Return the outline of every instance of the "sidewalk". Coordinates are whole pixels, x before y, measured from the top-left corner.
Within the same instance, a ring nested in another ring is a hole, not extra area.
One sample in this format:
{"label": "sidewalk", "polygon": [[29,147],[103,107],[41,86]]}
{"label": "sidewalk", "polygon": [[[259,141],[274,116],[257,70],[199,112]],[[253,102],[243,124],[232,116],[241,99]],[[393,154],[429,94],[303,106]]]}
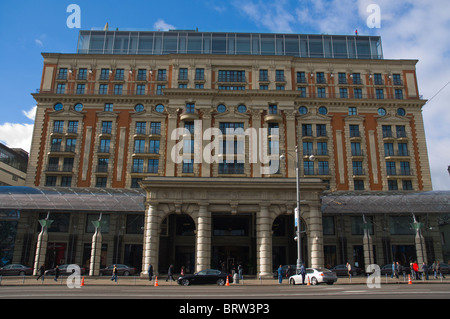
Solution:
{"label": "sidewalk", "polygon": [[[149,281],[147,277],[130,276],[126,277],[119,277],[117,283],[110,280],[110,277],[94,277],[84,276],[84,286],[91,286],[95,285],[112,286],[118,285],[129,286],[155,286],[155,280]],[[15,277],[17,276],[4,276],[0,278],[0,286],[34,286],[43,285],[47,286],[56,285],[66,285],[67,281],[67,276],[60,277],[57,282],[54,281],[53,276],[47,276],[44,281],[40,280],[36,280],[36,276]],[[236,284],[230,282],[230,286],[266,285],[279,285],[277,279],[264,279],[260,280],[253,277],[245,278]],[[333,285],[367,284],[367,277],[362,276],[358,276],[351,279],[347,277],[338,277],[337,282]],[[450,276],[448,276],[444,279],[436,279],[432,276],[430,276],[429,280],[412,280],[412,284],[450,284]],[[381,284],[408,284],[408,277],[391,278],[389,277],[381,276],[380,281]],[[166,276],[158,277],[158,286],[178,286],[177,281],[170,281],[166,282]],[[289,285],[288,279],[284,279],[281,285]],[[375,282],[372,278],[370,282]]]}

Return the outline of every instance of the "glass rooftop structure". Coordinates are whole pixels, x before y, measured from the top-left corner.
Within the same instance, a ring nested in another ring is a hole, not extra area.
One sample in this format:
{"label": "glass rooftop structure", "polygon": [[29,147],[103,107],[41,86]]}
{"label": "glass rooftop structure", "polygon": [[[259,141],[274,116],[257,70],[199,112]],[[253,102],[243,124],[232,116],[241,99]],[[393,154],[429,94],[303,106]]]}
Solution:
{"label": "glass rooftop structure", "polygon": [[229,33],[186,31],[177,30],[168,31],[93,31],[81,30],[79,34],[77,54],[109,54],[132,55],[200,54],[235,55],[253,55],[286,56],[309,58],[360,59],[383,59],[381,39],[379,36],[320,35],[285,34],[249,33]]}

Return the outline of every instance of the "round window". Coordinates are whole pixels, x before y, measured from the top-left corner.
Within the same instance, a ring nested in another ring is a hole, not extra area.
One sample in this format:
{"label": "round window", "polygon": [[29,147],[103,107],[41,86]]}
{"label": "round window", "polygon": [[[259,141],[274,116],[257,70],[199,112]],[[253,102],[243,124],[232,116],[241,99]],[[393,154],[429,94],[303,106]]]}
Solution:
{"label": "round window", "polygon": [[63,109],[63,105],[60,103],[56,103],[58,104],[55,104],[53,108],[54,108],[55,111],[59,111]]}
{"label": "round window", "polygon": [[237,109],[239,113],[240,112],[241,113],[245,113],[247,111],[247,107],[244,105],[239,105]]}
{"label": "round window", "polygon": [[156,105],[155,110],[157,112],[162,113],[164,110],[164,105],[160,104],[158,105]]}
{"label": "round window", "polygon": [[141,104],[137,104],[134,108],[136,112],[143,112],[144,110],[144,106]]}
{"label": "round window", "polygon": [[226,110],[226,106],[222,104],[221,104],[217,106],[217,111],[220,113],[224,113]]}
{"label": "round window", "polygon": [[326,107],[325,106],[321,106],[320,108],[319,106],[319,113],[323,115],[326,115],[328,112]]}
{"label": "round window", "polygon": [[378,114],[381,116],[385,116],[386,114],[386,110],[384,108],[380,107],[378,110]]}
{"label": "round window", "polygon": [[78,103],[74,106],[74,110],[78,112],[82,111],[83,107],[84,106],[80,103]]}
{"label": "round window", "polygon": [[304,115],[308,113],[308,110],[306,106],[300,106],[298,110],[298,112],[302,115]]}
{"label": "round window", "polygon": [[405,109],[401,108],[400,108],[397,110],[397,114],[400,116],[405,116],[406,114],[406,113]]}

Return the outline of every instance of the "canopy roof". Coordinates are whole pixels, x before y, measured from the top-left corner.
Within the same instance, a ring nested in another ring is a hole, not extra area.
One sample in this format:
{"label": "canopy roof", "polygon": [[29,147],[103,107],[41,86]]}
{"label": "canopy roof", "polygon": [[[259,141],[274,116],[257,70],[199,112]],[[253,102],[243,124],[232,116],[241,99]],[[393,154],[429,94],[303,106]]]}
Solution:
{"label": "canopy roof", "polygon": [[114,212],[118,211],[123,212],[145,212],[145,192],[140,189],[123,189],[101,188],[77,188],[55,187],[32,187],[10,186],[2,186],[0,189],[0,209],[29,210],[36,210],[45,211],[49,210],[66,211],[81,211]]}

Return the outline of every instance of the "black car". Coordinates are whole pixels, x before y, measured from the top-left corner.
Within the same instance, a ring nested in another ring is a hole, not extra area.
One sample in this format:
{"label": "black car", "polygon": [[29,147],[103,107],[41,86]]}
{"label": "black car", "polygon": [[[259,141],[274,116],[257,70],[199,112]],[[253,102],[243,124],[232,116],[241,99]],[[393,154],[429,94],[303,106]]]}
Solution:
{"label": "black car", "polygon": [[232,276],[218,270],[210,269],[206,269],[193,274],[189,274],[181,276],[177,279],[178,284],[186,286],[193,284],[216,284],[222,286],[226,284],[227,276],[230,284],[232,281]]}
{"label": "black car", "polygon": [[5,275],[20,276],[27,275],[31,275],[33,271],[33,268],[19,264],[10,264],[0,268],[0,275],[5,276]]}
{"label": "black car", "polygon": [[[117,272],[118,276],[127,276],[134,275],[136,269],[127,265],[121,264],[116,264],[117,268]],[[113,272],[114,265],[113,265],[108,266],[108,267],[100,269],[99,274],[100,272],[100,276],[107,275],[112,275],[112,270]]]}
{"label": "black car", "polygon": [[[348,276],[348,269],[346,265],[345,264],[341,264],[335,266],[330,269],[331,271],[336,273],[337,276]],[[360,268],[358,267],[352,266],[352,276],[356,276],[361,274],[362,272]]]}

